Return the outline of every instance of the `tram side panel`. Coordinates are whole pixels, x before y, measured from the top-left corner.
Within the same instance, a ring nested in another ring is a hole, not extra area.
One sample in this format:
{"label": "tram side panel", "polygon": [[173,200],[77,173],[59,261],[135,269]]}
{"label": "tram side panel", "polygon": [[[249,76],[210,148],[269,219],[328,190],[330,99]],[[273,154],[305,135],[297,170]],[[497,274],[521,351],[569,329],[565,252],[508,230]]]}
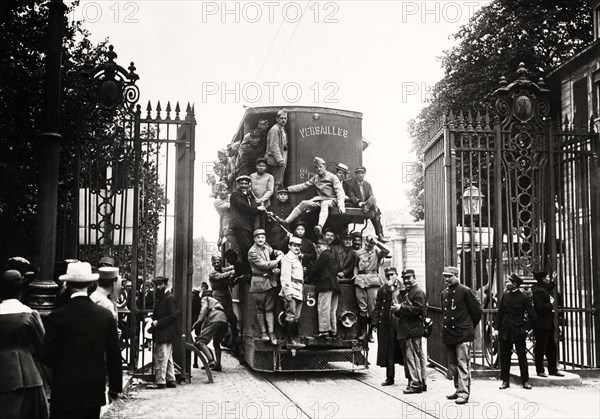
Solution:
{"label": "tram side panel", "polygon": [[[301,110],[291,112],[287,129],[289,144],[288,167],[286,171],[286,181],[288,185],[302,183],[314,176],[314,156],[322,157],[327,163],[327,170],[335,173],[335,166],[339,163],[343,163],[349,166],[352,172],[355,167],[362,165],[362,120],[359,116],[342,114],[335,110],[316,112]],[[305,199],[311,199],[314,195],[314,190],[310,190],[300,193],[290,194],[290,200],[295,205]]]}

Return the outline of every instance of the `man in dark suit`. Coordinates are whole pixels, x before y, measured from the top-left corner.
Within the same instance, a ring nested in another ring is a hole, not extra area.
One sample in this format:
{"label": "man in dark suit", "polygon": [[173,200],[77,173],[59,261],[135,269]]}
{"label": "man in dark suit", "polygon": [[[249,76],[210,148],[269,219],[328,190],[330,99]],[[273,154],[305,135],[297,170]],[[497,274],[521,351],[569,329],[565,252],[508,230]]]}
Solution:
{"label": "man in dark suit", "polygon": [[356,263],[356,252],[352,247],[353,238],[351,234],[347,233],[343,235],[341,244],[335,245],[332,248],[334,254],[338,263],[337,274],[339,281],[350,282],[354,275],[354,270]]}
{"label": "man in dark suit", "polygon": [[422,347],[422,339],[424,336],[423,319],[427,316],[427,298],[425,293],[417,284],[414,270],[409,269],[402,271],[402,277],[406,290],[402,301],[398,304],[394,304],[391,309],[399,318],[398,339],[405,339],[406,346],[405,351],[406,356],[405,361],[410,375],[409,386],[402,392],[405,394],[411,394],[420,393],[427,390],[426,367],[426,361]]}
{"label": "man in dark suit", "polygon": [[254,245],[253,235],[255,218],[259,213],[259,211],[265,211],[264,205],[258,207],[253,205],[254,200],[249,191],[251,180],[250,176],[243,175],[236,178],[238,188],[231,193],[230,200],[230,227],[237,241],[239,249],[238,257],[243,267],[244,274],[250,274],[251,271],[247,256],[249,249]]}
{"label": "man in dark suit", "polygon": [[326,240],[320,237],[317,246],[317,251],[318,257],[309,275],[309,281],[315,284],[315,289],[318,294],[318,304],[317,308],[318,318],[318,326],[319,330],[318,337],[337,337],[337,319],[336,315],[340,290],[339,283],[337,277],[337,262]]}
{"label": "man in dark suit", "polygon": [[153,313],[153,318],[151,330],[153,335],[153,364],[155,372],[155,384],[146,388],[153,389],[176,388],[173,358],[173,342],[178,336],[177,323],[177,311],[174,296],[166,288],[169,278],[161,276],[157,276],[153,281],[155,290],[156,302]]}
{"label": "man in dark suit", "polygon": [[554,307],[551,294],[555,286],[555,282],[551,280],[546,271],[542,271],[532,273],[537,282],[532,288],[534,307],[537,315],[537,319],[532,325],[535,336],[534,356],[537,375],[541,377],[547,377],[544,371],[544,354],[547,358],[549,375],[558,376],[564,376],[564,374],[558,371],[557,364],[554,312]]}
{"label": "man in dark suit", "polygon": [[518,358],[522,385],[526,389],[532,389],[529,379],[526,351],[527,321],[534,322],[537,316],[531,300],[528,295],[522,292],[519,288],[523,281],[521,277],[514,273],[505,279],[506,290],[501,297],[494,326],[494,335],[499,335],[499,341],[501,376],[502,384],[499,389],[507,389],[510,385],[510,372],[512,349],[514,344]]}
{"label": "man in dark suit", "polygon": [[108,373],[108,397],[114,401],[122,390],[122,370],[116,320],[110,311],[93,303],[88,296],[88,287],[98,278],[98,274],[92,274],[90,263],[82,262],[68,264],[66,275],[60,275],[60,279],[66,281],[73,292],[65,305],[53,311],[47,319],[44,345],[43,362],[52,369],[50,418],[99,418],[101,406],[106,405],[105,382]]}
{"label": "man in dark suit", "polygon": [[348,182],[347,187],[349,199],[352,203],[355,206],[363,209],[363,211],[369,218],[373,224],[377,237],[383,243],[388,242],[383,234],[383,228],[381,222],[381,212],[376,204],[376,199],[373,193],[373,190],[369,182],[365,181],[366,168],[361,166],[355,169],[355,178]]}

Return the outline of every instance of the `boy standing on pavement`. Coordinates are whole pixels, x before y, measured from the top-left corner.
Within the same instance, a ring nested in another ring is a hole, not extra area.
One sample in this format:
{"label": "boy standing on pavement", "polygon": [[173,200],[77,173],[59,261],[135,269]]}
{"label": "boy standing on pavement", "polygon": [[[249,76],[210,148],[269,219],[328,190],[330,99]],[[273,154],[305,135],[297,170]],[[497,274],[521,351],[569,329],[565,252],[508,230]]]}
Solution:
{"label": "boy standing on pavement", "polygon": [[443,324],[442,335],[442,341],[446,345],[448,364],[448,376],[454,380],[455,393],[447,396],[448,400],[455,400],[455,404],[464,404],[468,402],[470,394],[471,376],[471,357],[472,341],[474,340],[475,328],[481,319],[482,311],[481,305],[472,289],[459,283],[459,270],[455,267],[445,267],[442,275],[447,287],[442,293]]}

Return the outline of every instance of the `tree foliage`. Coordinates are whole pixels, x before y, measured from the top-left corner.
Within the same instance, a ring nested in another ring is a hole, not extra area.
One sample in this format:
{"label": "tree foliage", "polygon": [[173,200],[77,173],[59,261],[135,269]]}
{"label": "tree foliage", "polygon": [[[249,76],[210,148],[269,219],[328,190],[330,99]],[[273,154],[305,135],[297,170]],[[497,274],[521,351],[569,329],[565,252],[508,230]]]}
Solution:
{"label": "tree foliage", "polygon": [[[432,102],[420,112],[418,116],[410,121],[408,128],[414,150],[419,156],[419,161],[422,165],[422,149],[428,142],[428,129],[442,114],[451,110],[456,111],[481,110],[489,103],[501,77],[505,76],[509,82],[516,77],[515,72],[521,61],[530,72],[530,78],[536,80],[559,66],[587,46],[592,40],[591,0],[494,0],[476,13],[468,24],[462,27],[453,37],[458,45],[442,54],[441,63],[445,73],[443,78],[434,86]],[[411,205],[411,214],[416,221],[424,219],[423,180],[422,175],[412,178],[413,187],[409,194]]]}

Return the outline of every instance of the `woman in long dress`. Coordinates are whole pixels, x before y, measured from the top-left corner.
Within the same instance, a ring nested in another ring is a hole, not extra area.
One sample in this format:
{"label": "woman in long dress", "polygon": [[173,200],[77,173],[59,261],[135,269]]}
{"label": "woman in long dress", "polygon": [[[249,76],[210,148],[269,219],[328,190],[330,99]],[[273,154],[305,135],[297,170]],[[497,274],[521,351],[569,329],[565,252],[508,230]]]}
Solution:
{"label": "woman in long dress", "polygon": [[48,418],[48,408],[46,396],[44,391],[42,378],[35,362],[36,357],[40,354],[44,335],[44,328],[39,313],[19,301],[23,279],[18,270],[7,270],[0,275],[0,369],[2,376],[0,380],[0,419],[8,418],[13,419],[19,418],[40,419]]}

